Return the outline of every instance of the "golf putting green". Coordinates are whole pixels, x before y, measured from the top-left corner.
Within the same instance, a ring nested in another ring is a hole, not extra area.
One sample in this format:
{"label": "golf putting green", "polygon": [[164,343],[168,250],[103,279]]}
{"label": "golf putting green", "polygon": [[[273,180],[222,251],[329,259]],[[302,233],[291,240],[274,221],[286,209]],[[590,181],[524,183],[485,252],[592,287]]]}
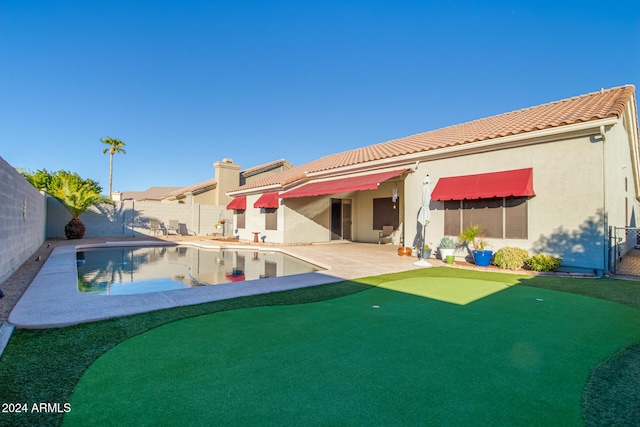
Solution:
{"label": "golf putting green", "polygon": [[[582,425],[581,395],[591,369],[616,351],[639,340],[640,311],[617,303],[522,285],[489,293],[492,281],[478,286],[486,289],[480,293],[464,290],[478,281],[426,278],[392,281],[348,296],[306,304],[257,307],[208,314],[169,323],[127,340],[102,355],[85,371],[70,399],[71,411],[64,415],[63,425],[373,425]],[[409,292],[432,281],[440,286],[459,287],[470,296],[488,295],[469,305],[450,304]]]}
{"label": "golf putting green", "polygon": [[387,289],[460,305],[464,305],[509,288],[509,285],[505,283],[472,279],[440,277],[431,277],[427,278],[410,278],[387,282],[377,286]]}

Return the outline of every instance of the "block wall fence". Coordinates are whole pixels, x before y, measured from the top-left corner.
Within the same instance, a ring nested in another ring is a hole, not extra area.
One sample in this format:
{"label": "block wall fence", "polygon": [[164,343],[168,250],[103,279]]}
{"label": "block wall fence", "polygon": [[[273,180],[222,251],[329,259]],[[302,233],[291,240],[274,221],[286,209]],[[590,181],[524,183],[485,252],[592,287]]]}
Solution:
{"label": "block wall fence", "polygon": [[27,181],[10,165],[0,156],[0,285],[32,255],[36,252],[45,240],[46,236],[46,197],[37,190]]}
{"label": "block wall fence", "polygon": [[[232,211],[227,211],[224,206],[219,206],[196,204],[179,204],[150,201],[135,201],[128,200],[121,202],[113,202],[113,204],[102,204],[96,207],[92,207],[84,213],[80,217],[86,228],[85,237],[153,237],[155,233],[150,229],[150,220],[156,219],[168,226],[172,219],[185,226],[190,235],[203,236],[216,233],[220,233],[224,230],[214,227],[222,220],[230,222],[233,218]],[[47,238],[64,238],[64,227],[71,218],[70,214],[54,197],[47,197]],[[227,227],[226,232],[231,233],[231,227]]]}

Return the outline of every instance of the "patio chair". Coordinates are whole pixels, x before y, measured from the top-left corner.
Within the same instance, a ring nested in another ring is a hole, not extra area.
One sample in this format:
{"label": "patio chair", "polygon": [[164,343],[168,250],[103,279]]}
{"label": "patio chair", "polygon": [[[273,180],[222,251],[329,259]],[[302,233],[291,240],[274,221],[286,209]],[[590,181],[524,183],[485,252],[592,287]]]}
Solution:
{"label": "patio chair", "polygon": [[179,235],[179,224],[178,220],[169,220],[169,225],[167,228],[167,234],[169,235],[173,234],[174,235]]}
{"label": "patio chair", "polygon": [[189,231],[185,223],[179,223],[178,226],[178,234],[184,236],[195,235],[195,233]]}
{"label": "patio chair", "polygon": [[393,232],[394,231],[393,226],[389,225],[384,225],[382,230],[379,234],[379,244],[383,243],[383,241],[385,241],[392,242],[392,238]]}
{"label": "patio chair", "polygon": [[167,231],[164,225],[160,220],[156,219],[150,219],[149,222],[149,227],[154,236],[158,236],[159,234],[166,235]]}

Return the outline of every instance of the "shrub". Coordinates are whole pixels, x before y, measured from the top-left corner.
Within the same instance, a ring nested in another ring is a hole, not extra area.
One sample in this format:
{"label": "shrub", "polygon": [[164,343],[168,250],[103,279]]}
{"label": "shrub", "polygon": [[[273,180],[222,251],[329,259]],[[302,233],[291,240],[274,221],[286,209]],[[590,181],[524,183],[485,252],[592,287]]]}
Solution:
{"label": "shrub", "polygon": [[493,262],[493,264],[498,266],[504,269],[515,270],[520,268],[524,266],[526,261],[530,257],[528,251],[524,249],[516,247],[503,247],[496,252]]}
{"label": "shrub", "polygon": [[539,254],[535,256],[530,258],[526,262],[526,264],[531,270],[540,272],[555,271],[559,268],[562,258],[549,256],[544,254]]}
{"label": "shrub", "polygon": [[439,248],[444,249],[455,249],[455,242],[452,238],[448,237],[443,237],[440,242],[439,247]]}

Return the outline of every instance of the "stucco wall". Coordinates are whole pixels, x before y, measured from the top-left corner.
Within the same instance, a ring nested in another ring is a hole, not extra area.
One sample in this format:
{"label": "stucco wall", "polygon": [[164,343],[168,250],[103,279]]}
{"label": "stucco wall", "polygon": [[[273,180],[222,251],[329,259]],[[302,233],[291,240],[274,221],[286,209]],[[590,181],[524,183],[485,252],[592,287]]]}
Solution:
{"label": "stucco wall", "polygon": [[638,227],[638,204],[634,173],[634,165],[631,160],[630,153],[633,153],[635,142],[630,139],[628,131],[621,121],[616,125],[610,128],[605,134],[605,157],[607,161],[606,174],[606,189],[608,220],[608,224],[620,227],[627,226]]}
{"label": "stucco wall", "polygon": [[30,184],[10,165],[0,156],[0,285],[39,248],[45,239],[45,226],[46,208],[44,196]]}
{"label": "stucco wall", "polygon": [[[282,206],[278,209],[277,226],[277,230],[265,230],[265,216],[260,209],[253,207],[254,203],[258,200],[261,194],[256,194],[252,195],[248,195],[246,199],[246,220],[244,229],[234,229],[234,235],[236,235],[242,240],[253,240],[254,236],[253,232],[260,232],[260,237],[265,236],[266,241],[271,242],[283,242],[284,219]],[[231,214],[234,211],[227,211]]]}
{"label": "stucco wall", "polygon": [[398,229],[393,232],[392,239],[393,244],[400,245],[403,238],[404,224],[403,225],[404,211],[404,185],[402,180],[393,179],[380,184],[377,190],[361,191],[354,194],[355,216],[354,225],[355,233],[354,240],[361,242],[378,243],[380,230],[373,229],[373,199],[378,198],[388,198],[392,197],[392,190],[397,187],[399,200],[397,206],[399,213],[400,223]]}
{"label": "stucco wall", "polygon": [[[493,252],[505,246],[517,246],[528,250],[532,253],[542,252],[563,257],[565,266],[590,269],[602,269],[604,265],[606,246],[604,237],[603,206],[602,145],[598,138],[583,136],[570,139],[431,161],[421,162],[416,173],[410,175],[405,182],[405,194],[420,194],[423,178],[428,172],[435,188],[439,178],[526,168],[533,168],[533,185],[536,195],[528,201],[528,239],[487,239]],[[444,203],[431,201],[431,222],[427,228],[426,241],[436,247],[444,233]],[[414,218],[420,206],[420,197],[407,197],[407,218]],[[415,224],[408,223],[409,234],[415,233]]]}
{"label": "stucco wall", "polygon": [[331,235],[329,227],[330,223],[330,208],[331,210],[330,198],[326,197],[306,197],[304,198],[297,198],[285,199],[283,204],[284,224],[287,230],[284,236],[286,243],[325,242],[331,240]]}
{"label": "stucco wall", "polygon": [[[177,204],[150,201],[140,202],[128,200],[123,202],[116,202],[112,205],[103,204],[98,207],[92,207],[80,216],[86,228],[85,237],[145,236],[153,234],[149,227],[149,220],[153,218],[159,220],[168,226],[170,220],[175,220],[186,225],[189,232],[196,235],[205,235],[221,232],[214,227],[222,218],[231,221],[232,217],[231,212],[220,206],[215,206],[195,204]],[[72,217],[56,199],[48,197],[47,238],[64,238],[64,226]],[[231,227],[227,230],[230,234]]]}

